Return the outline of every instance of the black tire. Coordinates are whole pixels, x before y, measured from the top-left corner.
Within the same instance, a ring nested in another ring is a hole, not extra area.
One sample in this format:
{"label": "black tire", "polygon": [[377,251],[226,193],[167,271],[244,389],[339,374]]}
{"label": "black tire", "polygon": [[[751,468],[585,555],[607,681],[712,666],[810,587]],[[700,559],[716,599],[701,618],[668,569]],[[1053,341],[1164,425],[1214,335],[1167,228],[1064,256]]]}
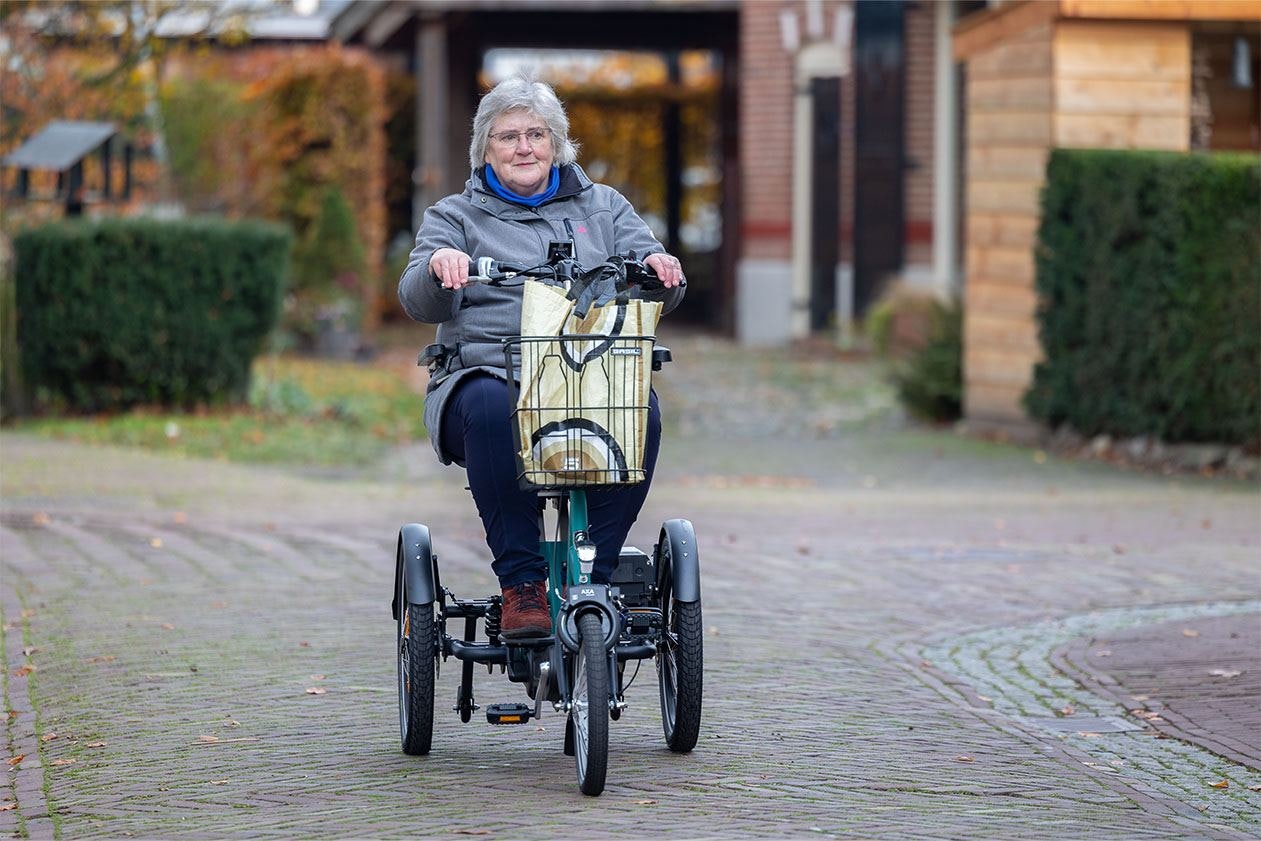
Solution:
{"label": "black tire", "polygon": [[657,659],[663,729],[667,746],[675,753],[687,753],[694,749],[698,739],[702,709],[703,681],[703,622],[700,602],[677,602],[668,591],[663,593],[662,606],[665,622]]}
{"label": "black tire", "polygon": [[433,604],[408,604],[405,579],[400,576],[399,615],[397,627],[399,715],[402,750],[409,755],[427,755],[431,748],[434,711],[434,701],[437,660],[436,637],[437,632]]}
{"label": "black tire", "polygon": [[580,789],[585,794],[593,796],[601,794],[604,788],[607,768],[609,717],[609,681],[608,668],[609,656],[605,647],[603,627],[598,614],[588,613],[579,617],[576,623],[579,637],[579,650],[574,656],[574,678],[571,685],[573,695],[569,721]]}

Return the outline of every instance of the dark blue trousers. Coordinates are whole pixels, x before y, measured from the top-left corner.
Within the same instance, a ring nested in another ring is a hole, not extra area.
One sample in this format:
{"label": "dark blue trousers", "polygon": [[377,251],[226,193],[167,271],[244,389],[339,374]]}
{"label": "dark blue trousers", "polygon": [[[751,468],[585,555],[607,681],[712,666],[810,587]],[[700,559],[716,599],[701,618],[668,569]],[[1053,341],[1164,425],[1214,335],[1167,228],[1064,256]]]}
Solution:
{"label": "dark blue trousers", "polygon": [[[442,418],[441,442],[443,449],[466,467],[469,485],[483,523],[494,560],[492,567],[502,587],[547,579],[547,565],[539,550],[540,531],[537,495],[519,488],[514,450],[508,389],[504,382],[490,375],[473,375],[459,384],[449,399]],[[645,480],[637,484],[587,490],[589,533],[598,550],[592,577],[597,584],[608,582],[626,538],[646,499],[659,449],[661,429],[659,405],[654,391],[651,395],[644,458]]]}

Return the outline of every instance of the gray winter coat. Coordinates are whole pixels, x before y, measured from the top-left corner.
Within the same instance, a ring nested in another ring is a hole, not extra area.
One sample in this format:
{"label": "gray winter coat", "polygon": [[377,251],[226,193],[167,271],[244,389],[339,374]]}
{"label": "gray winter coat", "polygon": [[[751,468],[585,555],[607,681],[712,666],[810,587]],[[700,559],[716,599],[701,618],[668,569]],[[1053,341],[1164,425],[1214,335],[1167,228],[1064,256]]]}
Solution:
{"label": "gray winter coat", "polygon": [[[609,257],[634,252],[639,259],[665,250],[623,195],[608,186],[593,183],[577,165],[562,166],[560,189],[554,198],[534,209],[502,200],[487,187],[479,170],[470,177],[462,194],[446,197],[427,209],[408,263],[399,283],[399,297],[405,311],[414,320],[438,324],[437,342],[456,349],[440,369],[432,372],[423,416],[434,448],[444,465],[453,460],[441,447],[441,423],[447,400],[461,380],[479,371],[506,378],[502,339],[519,334],[522,302],[521,286],[493,287],[477,282],[457,291],[443,289],[428,267],[434,251],[447,246],[467,253],[474,260],[484,257],[533,266],[546,262],[548,242],[569,240],[565,219],[574,232],[576,258],[583,266],[594,267]],[[663,301],[663,314],[675,308],[683,296],[683,288],[641,293],[636,286],[632,295]]]}

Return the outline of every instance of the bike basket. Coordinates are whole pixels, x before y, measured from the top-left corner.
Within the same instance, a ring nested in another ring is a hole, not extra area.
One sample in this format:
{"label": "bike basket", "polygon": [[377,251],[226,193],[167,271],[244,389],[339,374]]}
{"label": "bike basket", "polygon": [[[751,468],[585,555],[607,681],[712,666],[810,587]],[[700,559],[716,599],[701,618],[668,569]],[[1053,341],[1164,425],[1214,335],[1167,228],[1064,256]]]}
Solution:
{"label": "bike basket", "polygon": [[566,334],[549,337],[522,337],[505,340],[506,369],[515,370],[519,354],[519,384],[509,377],[509,394],[514,408],[512,422],[519,483],[526,489],[638,483],[644,479],[643,456],[647,431],[653,336]]}

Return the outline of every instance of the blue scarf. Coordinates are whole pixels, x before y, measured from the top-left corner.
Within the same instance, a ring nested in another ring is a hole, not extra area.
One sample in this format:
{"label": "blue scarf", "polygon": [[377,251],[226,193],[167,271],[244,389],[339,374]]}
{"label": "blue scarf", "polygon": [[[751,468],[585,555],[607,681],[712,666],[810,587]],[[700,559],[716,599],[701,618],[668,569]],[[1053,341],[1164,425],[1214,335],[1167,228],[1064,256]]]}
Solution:
{"label": "blue scarf", "polygon": [[560,183],[559,168],[551,167],[547,190],[537,195],[528,197],[519,195],[507,189],[498,179],[490,165],[483,166],[485,183],[496,195],[508,202],[529,207],[536,207],[554,197],[558,191]]}

